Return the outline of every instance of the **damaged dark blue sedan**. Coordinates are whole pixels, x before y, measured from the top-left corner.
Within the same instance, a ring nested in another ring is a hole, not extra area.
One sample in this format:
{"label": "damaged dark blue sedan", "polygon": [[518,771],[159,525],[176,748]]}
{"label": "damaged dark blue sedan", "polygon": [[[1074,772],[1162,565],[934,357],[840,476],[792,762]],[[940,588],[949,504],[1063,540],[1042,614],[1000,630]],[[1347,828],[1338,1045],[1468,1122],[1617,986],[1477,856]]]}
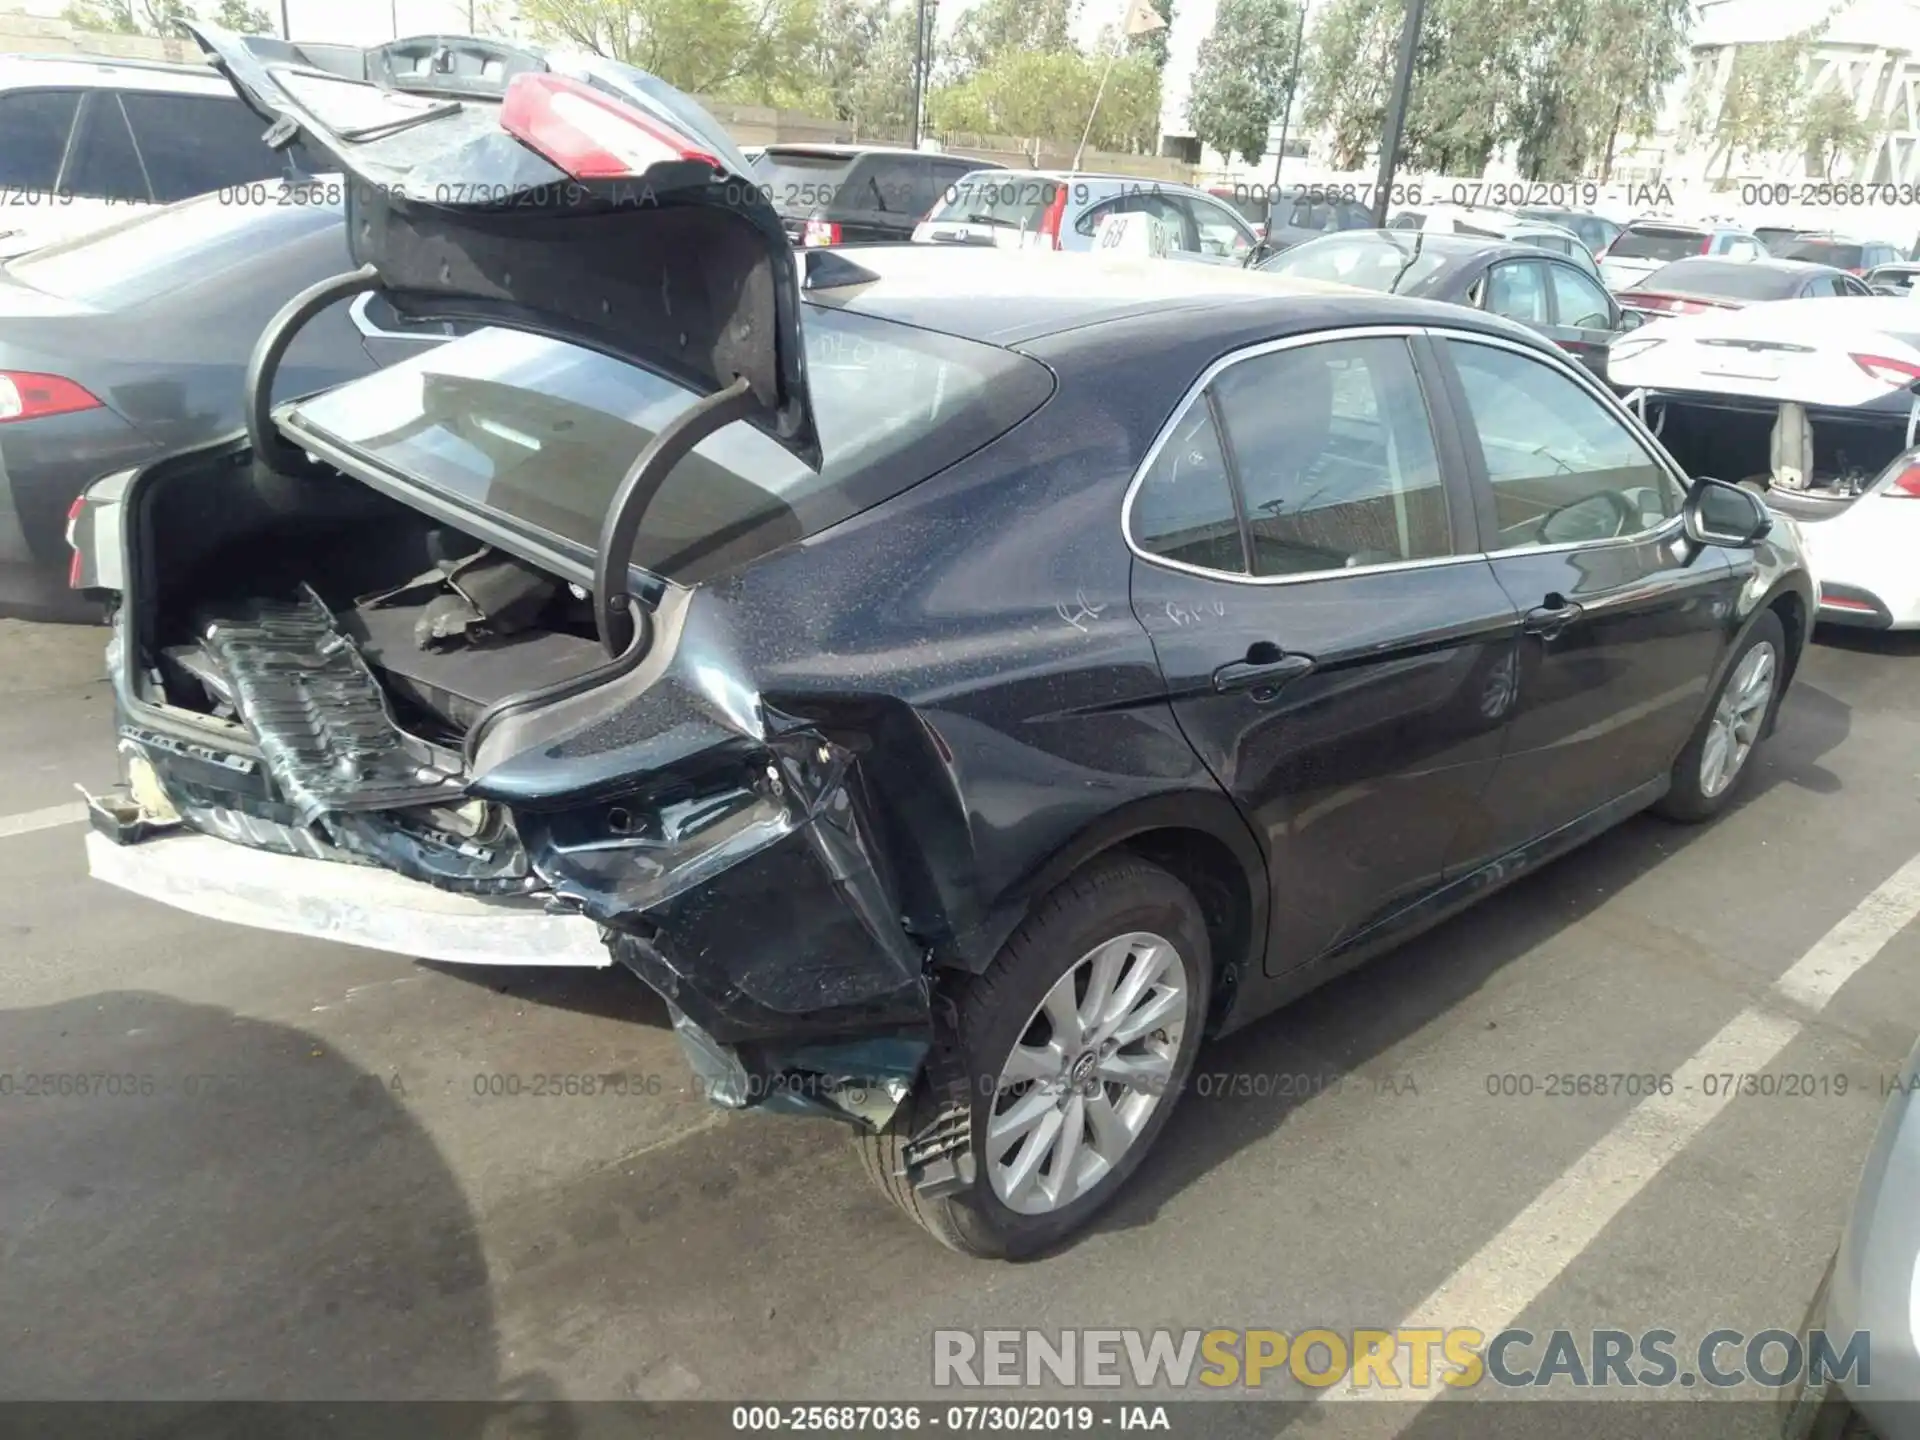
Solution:
{"label": "damaged dark blue sedan", "polygon": [[[851,1122],[878,1183],[941,1241],[978,1255],[1024,1254],[1064,1238],[1111,1198],[1171,1118],[1203,1038],[1246,1022],[1643,808],[1702,820],[1727,804],[1795,669],[1815,606],[1792,532],[1740,488],[1689,479],[1607,390],[1528,331],[1460,308],[1163,262],[914,247],[795,254],[740,156],[701,112],[644,76],[617,93],[528,64],[493,100],[418,76],[359,83],[306,69],[265,41],[198,31],[274,135],[330,151],[348,179],[353,271],[297,297],[264,334],[249,373],[246,434],[102,482],[84,571],[118,581],[113,669],[126,787],[93,803],[90,864],[101,879],[207,916],[454,962],[624,965],[663,995],[701,1083],[717,1102],[830,1112]],[[484,328],[372,376],[276,409],[270,377],[303,322],[343,297],[373,290],[404,318]]]}

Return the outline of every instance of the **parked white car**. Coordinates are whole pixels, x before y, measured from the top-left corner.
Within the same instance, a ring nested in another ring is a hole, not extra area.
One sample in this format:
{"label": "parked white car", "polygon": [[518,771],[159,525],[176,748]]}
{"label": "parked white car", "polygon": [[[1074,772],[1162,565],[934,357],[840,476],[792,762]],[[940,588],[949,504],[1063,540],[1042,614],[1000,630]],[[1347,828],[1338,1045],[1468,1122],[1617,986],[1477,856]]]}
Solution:
{"label": "parked white car", "polygon": [[1694,256],[1711,256],[1738,261],[1761,259],[1770,253],[1764,243],[1752,233],[1720,221],[1697,222],[1665,218],[1645,218],[1629,223],[1598,258],[1601,275],[1610,289],[1617,292],[1632,287],[1651,273],[1679,259]]}
{"label": "parked white car", "polygon": [[1762,489],[1771,508],[1797,522],[1819,591],[1821,620],[1880,629],[1920,627],[1920,307],[1907,298],[1834,297],[1791,300],[1653,321],[1615,342],[1609,351],[1608,380],[1625,391],[1672,454],[1691,472]]}

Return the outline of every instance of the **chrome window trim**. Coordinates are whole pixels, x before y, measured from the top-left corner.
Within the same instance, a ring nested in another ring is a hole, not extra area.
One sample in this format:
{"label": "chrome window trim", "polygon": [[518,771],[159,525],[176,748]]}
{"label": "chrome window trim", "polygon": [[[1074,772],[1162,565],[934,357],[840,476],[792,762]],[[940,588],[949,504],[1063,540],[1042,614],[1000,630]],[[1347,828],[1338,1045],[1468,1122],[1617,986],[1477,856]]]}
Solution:
{"label": "chrome window trim", "polygon": [[1439,568],[1523,554],[1546,554],[1647,543],[1683,529],[1684,512],[1646,530],[1596,541],[1578,541],[1549,546],[1534,545],[1287,575],[1261,576],[1221,571],[1158,555],[1142,547],[1132,534],[1134,503],[1138,492],[1181,419],[1221,373],[1241,362],[1310,345],[1358,339],[1427,337],[1436,340],[1458,339],[1502,348],[1533,359],[1570,378],[1601,400],[1642,444],[1657,467],[1670,474],[1684,496],[1692,485],[1642,423],[1580,365],[1505,337],[1443,326],[1385,323],[1324,330],[1251,344],[1213,361],[1181,397],[1131,477],[1123,497],[1120,524],[1124,544],[1136,560],[1164,569],[1242,585],[1277,586],[1319,582],[1357,576]]}

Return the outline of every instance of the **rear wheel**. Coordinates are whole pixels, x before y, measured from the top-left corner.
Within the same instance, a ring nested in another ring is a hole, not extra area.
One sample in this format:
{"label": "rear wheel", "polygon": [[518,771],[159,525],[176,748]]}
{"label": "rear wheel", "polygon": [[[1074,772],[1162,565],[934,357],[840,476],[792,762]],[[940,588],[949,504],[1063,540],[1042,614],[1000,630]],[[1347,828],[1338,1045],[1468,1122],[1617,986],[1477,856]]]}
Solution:
{"label": "rear wheel", "polygon": [[1785,674],[1785,633],[1778,616],[1768,611],[1756,621],[1724,674],[1719,690],[1673,769],[1669,792],[1655,809],[1670,819],[1695,823],[1713,817],[1728,805],[1760,741],[1769,731]]}
{"label": "rear wheel", "polygon": [[1189,891],[1163,869],[1128,856],[1101,861],[1046,896],[983,973],[957,997],[960,1048],[968,1073],[974,1180],[967,1190],[945,1199],[923,1199],[900,1172],[905,1142],[928,1119],[933,1097],[922,1087],[888,1130],[859,1139],[868,1172],[885,1194],[944,1244],[977,1257],[1011,1258],[1040,1250],[1079,1229],[1114,1197],[1164,1128],[1191,1070],[1209,1003],[1212,961],[1203,916]]}

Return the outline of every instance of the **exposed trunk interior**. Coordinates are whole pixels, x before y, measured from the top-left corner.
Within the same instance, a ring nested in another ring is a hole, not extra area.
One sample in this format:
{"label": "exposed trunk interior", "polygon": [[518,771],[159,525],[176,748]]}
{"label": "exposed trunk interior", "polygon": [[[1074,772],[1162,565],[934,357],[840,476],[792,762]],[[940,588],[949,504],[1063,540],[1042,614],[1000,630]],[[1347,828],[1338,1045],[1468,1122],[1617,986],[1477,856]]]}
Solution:
{"label": "exposed trunk interior", "polygon": [[[335,711],[306,717],[310,731],[343,724],[368,700],[327,657],[344,635],[372,669],[394,723],[423,741],[456,749],[481,710],[503,698],[582,674],[604,661],[584,592],[322,465],[295,476],[268,470],[241,456],[150,478],[140,497],[142,652],[155,699],[180,709],[231,719],[238,703]],[[316,682],[326,675],[347,686],[328,693]]]}
{"label": "exposed trunk interior", "polygon": [[[1906,448],[1904,417],[1878,416],[1868,420],[1843,419],[1759,401],[1752,409],[1732,409],[1657,398],[1648,404],[1647,419],[1669,452],[1693,477],[1707,476],[1769,490],[1772,496],[1799,498],[1824,509],[1844,508],[1865,491]],[[1796,410],[1801,419],[1783,413]]]}

